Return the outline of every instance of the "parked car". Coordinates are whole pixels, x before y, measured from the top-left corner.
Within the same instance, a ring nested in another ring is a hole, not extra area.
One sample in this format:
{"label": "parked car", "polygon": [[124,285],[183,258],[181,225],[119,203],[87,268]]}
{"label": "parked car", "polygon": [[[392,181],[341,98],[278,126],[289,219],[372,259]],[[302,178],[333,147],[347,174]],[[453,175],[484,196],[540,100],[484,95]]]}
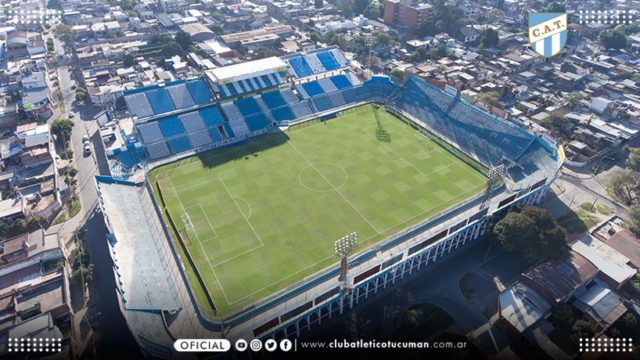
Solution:
{"label": "parked car", "polygon": [[91,147],[89,142],[85,142],[87,143],[84,143],[83,150],[85,155],[90,155],[91,153]]}

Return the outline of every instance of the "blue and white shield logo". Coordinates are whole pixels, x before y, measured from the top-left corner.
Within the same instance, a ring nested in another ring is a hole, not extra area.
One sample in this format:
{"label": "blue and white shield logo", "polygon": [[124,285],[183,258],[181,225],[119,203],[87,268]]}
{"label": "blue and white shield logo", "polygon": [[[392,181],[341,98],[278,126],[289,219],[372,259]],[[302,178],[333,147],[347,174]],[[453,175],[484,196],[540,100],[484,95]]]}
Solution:
{"label": "blue and white shield logo", "polygon": [[529,37],[530,43],[535,52],[542,56],[551,57],[559,53],[566,46],[568,31],[567,13],[529,13]]}

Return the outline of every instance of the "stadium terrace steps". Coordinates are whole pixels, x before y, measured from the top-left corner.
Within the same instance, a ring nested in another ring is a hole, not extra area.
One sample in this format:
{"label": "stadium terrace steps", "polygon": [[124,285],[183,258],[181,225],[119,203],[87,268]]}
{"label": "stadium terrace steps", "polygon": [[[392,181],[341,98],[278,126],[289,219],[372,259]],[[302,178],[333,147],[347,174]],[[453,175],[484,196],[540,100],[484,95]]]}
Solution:
{"label": "stadium terrace steps", "polygon": [[170,83],[165,86],[155,85],[135,90],[125,91],[124,98],[128,109],[131,114],[141,119],[162,114],[176,110],[180,110],[208,104],[213,101],[213,96],[206,82],[202,79],[183,81],[182,80]]}
{"label": "stadium terrace steps", "polygon": [[325,93],[329,93],[337,91],[338,89],[335,84],[334,84],[330,78],[322,78],[324,79],[320,79],[316,82],[318,83]]}
{"label": "stadium terrace steps", "polygon": [[147,149],[150,159],[154,160],[156,159],[163,158],[170,155],[170,151],[167,145],[166,141],[163,140],[152,144],[148,144],[146,145]]}
{"label": "stadium terrace steps", "polygon": [[305,57],[306,60],[309,66],[313,72],[314,74],[318,74],[323,73],[327,71],[322,64],[322,63],[315,54],[310,54]]}
{"label": "stadium terrace steps", "polygon": [[256,95],[255,100],[261,110],[261,111],[271,122],[275,122],[276,120],[273,114],[272,115],[272,110],[264,101],[261,96],[257,96]]}
{"label": "stadium terrace steps", "polygon": [[243,115],[237,107],[233,102],[229,102],[221,105],[223,110],[227,117],[230,126],[234,134],[238,137],[244,137],[250,134],[251,132],[244,119]]}
{"label": "stadium terrace steps", "polygon": [[197,148],[205,146],[212,144],[212,140],[210,136],[208,131],[205,129],[204,130],[188,134],[189,140],[192,145],[193,148]]}
{"label": "stadium terrace steps", "polygon": [[349,64],[348,60],[346,59],[341,51],[337,49],[331,49],[330,51],[340,68],[347,67]]}

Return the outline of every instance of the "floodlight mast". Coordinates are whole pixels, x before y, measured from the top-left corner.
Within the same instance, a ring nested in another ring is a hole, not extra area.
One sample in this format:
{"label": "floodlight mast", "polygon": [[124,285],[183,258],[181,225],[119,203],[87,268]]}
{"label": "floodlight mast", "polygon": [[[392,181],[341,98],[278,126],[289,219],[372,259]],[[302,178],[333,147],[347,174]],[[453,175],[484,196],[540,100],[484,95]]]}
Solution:
{"label": "floodlight mast", "polygon": [[486,183],[486,187],[482,198],[482,202],[480,208],[482,211],[488,208],[491,195],[491,191],[494,186],[501,180],[504,175],[505,171],[505,167],[501,164],[489,170],[489,176]]}
{"label": "floodlight mast", "polygon": [[340,271],[339,280],[341,284],[341,290],[346,293],[348,293],[349,289],[347,278],[348,272],[348,258],[351,253],[357,245],[358,238],[358,234],[355,232],[353,232],[339,239],[335,243],[335,253],[340,259]]}

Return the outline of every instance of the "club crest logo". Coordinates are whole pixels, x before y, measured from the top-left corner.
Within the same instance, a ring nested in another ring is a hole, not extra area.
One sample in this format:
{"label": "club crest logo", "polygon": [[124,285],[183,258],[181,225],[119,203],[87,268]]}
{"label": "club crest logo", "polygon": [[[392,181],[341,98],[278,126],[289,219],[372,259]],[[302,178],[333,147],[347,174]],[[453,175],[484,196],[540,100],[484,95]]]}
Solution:
{"label": "club crest logo", "polygon": [[530,43],[534,51],[540,55],[546,57],[551,57],[557,55],[565,46],[567,42],[568,28],[567,13],[531,13],[528,15],[529,25],[528,31]]}

